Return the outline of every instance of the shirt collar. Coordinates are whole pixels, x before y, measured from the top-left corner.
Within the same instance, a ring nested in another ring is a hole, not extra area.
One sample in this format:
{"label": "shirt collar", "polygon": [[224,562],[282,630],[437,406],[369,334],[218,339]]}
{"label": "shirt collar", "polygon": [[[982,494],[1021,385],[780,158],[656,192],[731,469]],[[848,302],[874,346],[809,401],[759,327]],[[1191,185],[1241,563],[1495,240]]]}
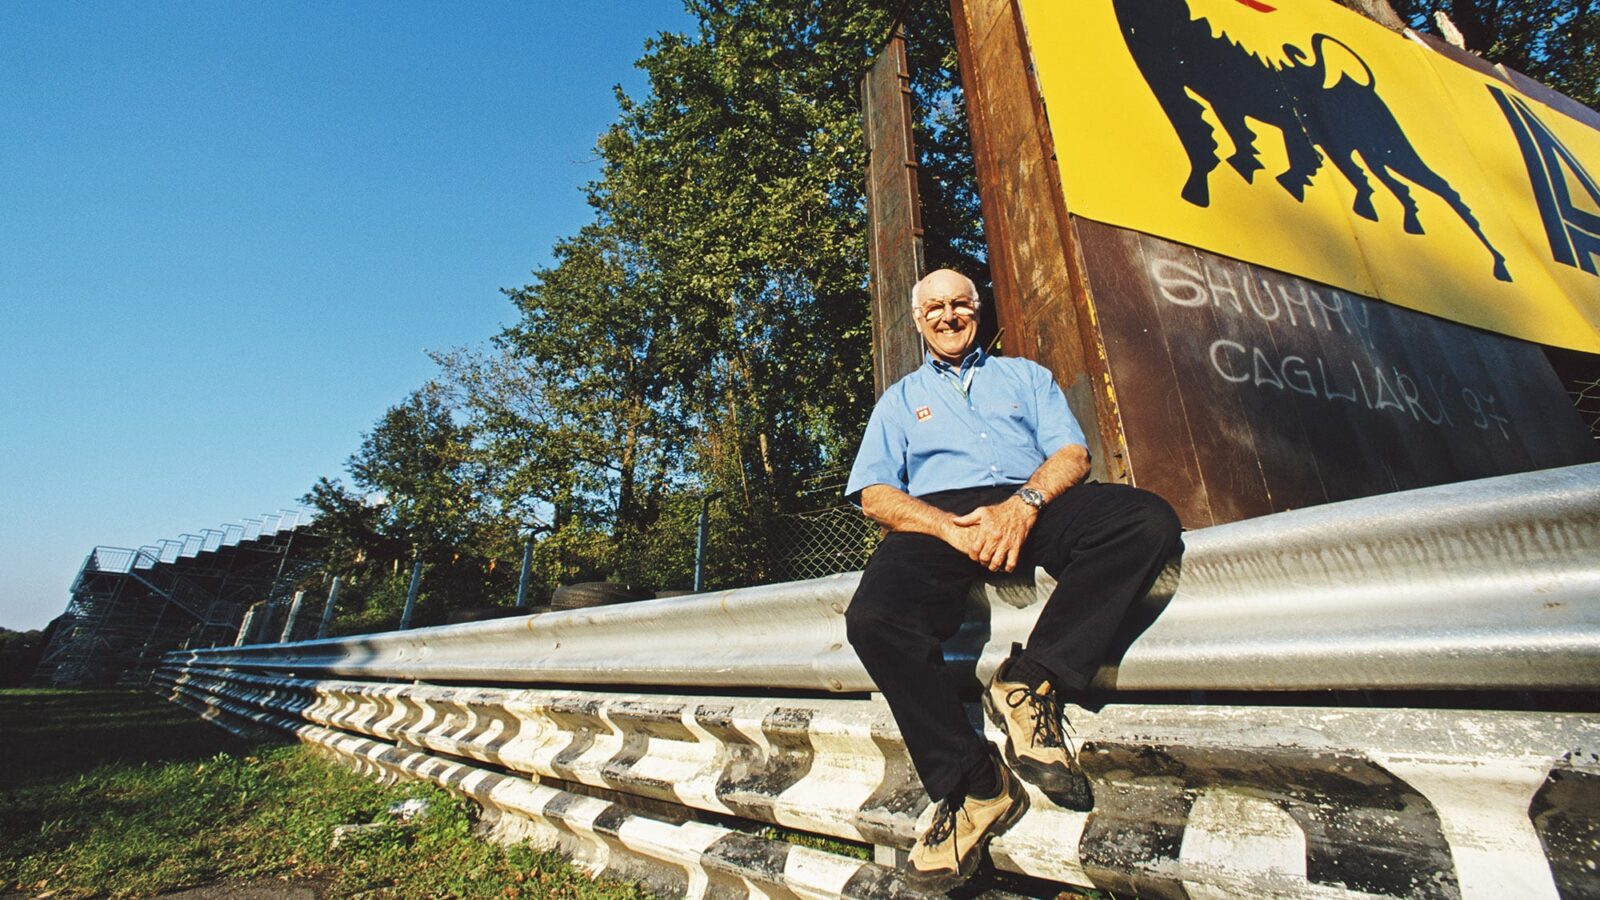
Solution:
{"label": "shirt collar", "polygon": [[949,372],[963,373],[970,367],[981,366],[988,356],[981,344],[972,350],[962,359],[959,369],[933,356],[930,351],[925,349],[924,356],[926,364],[931,365],[935,371],[940,373]]}

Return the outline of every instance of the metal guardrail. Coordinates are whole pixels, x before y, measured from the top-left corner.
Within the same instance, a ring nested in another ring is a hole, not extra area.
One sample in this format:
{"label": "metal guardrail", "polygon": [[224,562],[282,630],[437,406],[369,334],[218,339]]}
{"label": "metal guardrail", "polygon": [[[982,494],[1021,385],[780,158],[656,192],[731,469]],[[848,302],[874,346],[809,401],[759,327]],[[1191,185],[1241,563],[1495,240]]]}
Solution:
{"label": "metal guardrail", "polygon": [[[1592,690],[1600,688],[1600,463],[1361,499],[1190,532],[1181,566],[1171,567],[1145,604],[1156,617],[1098,682],[1115,690]],[[813,580],[518,618],[321,641],[194,651],[189,661],[265,671],[408,679],[871,691],[872,683],[846,643],[843,614],[859,575],[852,573]],[[1011,578],[975,588],[967,628],[947,646],[947,657],[985,677],[1018,639],[1023,641],[1054,583],[1041,572],[1034,583]]]}
{"label": "metal guardrail", "polygon": [[[1356,896],[1549,898],[1592,895],[1600,798],[1600,710],[1557,712],[1271,705],[1272,693],[1257,693],[1250,705],[1145,703],[1136,691],[1396,690],[1403,700],[1424,689],[1583,692],[1600,686],[1600,464],[1364,499],[1189,533],[1185,558],[1158,582],[1119,662],[1098,673],[1107,705],[1067,710],[1097,802],[1090,814],[1061,810],[1030,788],[1031,811],[990,849],[1000,872],[1151,896]],[[285,731],[376,774],[428,778],[474,798],[536,840],[625,878],[649,877],[670,893],[893,895],[904,887],[885,866],[805,856],[742,831],[769,824],[873,845],[883,864],[905,851],[928,812],[890,716],[844,640],[843,614],[857,576],[841,577],[366,637],[168,654],[155,683],[218,724]],[[974,589],[970,625],[946,646],[954,669],[974,688],[1032,623],[1050,582],[1010,579]],[[469,681],[469,686],[378,681]],[[800,870],[830,874],[789,881]]]}

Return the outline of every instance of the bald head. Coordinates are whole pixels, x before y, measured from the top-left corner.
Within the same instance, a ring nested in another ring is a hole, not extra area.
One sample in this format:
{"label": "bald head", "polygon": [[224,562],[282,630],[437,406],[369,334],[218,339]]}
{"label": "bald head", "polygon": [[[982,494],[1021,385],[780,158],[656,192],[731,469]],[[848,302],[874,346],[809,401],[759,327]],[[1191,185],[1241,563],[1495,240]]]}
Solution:
{"label": "bald head", "polygon": [[978,295],[975,283],[968,277],[950,269],[940,269],[932,272],[922,278],[915,286],[911,294],[911,304],[914,312],[919,309],[924,300],[931,298],[938,299],[950,299],[961,296],[977,301]]}
{"label": "bald head", "polygon": [[929,352],[942,361],[956,366],[972,348],[977,338],[979,301],[975,284],[967,277],[950,269],[940,269],[929,274],[918,282],[912,293],[913,320]]}

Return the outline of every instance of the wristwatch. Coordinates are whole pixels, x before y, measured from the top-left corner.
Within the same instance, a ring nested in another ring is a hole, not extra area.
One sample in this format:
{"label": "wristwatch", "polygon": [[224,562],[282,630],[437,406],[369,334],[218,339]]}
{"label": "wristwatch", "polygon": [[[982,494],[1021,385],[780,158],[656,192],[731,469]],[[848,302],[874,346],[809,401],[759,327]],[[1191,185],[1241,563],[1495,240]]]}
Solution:
{"label": "wristwatch", "polygon": [[1036,510],[1042,510],[1046,504],[1046,500],[1042,492],[1034,488],[1024,485],[1015,492],[1015,496],[1019,497],[1023,502]]}

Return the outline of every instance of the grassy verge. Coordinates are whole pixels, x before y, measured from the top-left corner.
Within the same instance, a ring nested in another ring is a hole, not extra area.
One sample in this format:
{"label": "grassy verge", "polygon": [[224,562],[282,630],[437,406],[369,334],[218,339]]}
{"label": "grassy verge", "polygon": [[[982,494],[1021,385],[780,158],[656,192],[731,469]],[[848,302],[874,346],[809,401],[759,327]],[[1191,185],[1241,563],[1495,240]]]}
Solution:
{"label": "grassy verge", "polygon": [[[521,847],[505,849],[471,837],[473,806],[433,787],[414,783],[386,788],[324,760],[299,745],[245,743],[150,695],[121,691],[0,690],[0,845],[0,889],[54,897],[147,896],[222,881],[275,877],[317,880],[328,896],[435,897],[644,897],[635,886],[591,881],[560,858]],[[409,797],[425,800],[429,810],[410,826],[400,827],[385,811]],[[331,846],[335,825],[385,823]]]}

